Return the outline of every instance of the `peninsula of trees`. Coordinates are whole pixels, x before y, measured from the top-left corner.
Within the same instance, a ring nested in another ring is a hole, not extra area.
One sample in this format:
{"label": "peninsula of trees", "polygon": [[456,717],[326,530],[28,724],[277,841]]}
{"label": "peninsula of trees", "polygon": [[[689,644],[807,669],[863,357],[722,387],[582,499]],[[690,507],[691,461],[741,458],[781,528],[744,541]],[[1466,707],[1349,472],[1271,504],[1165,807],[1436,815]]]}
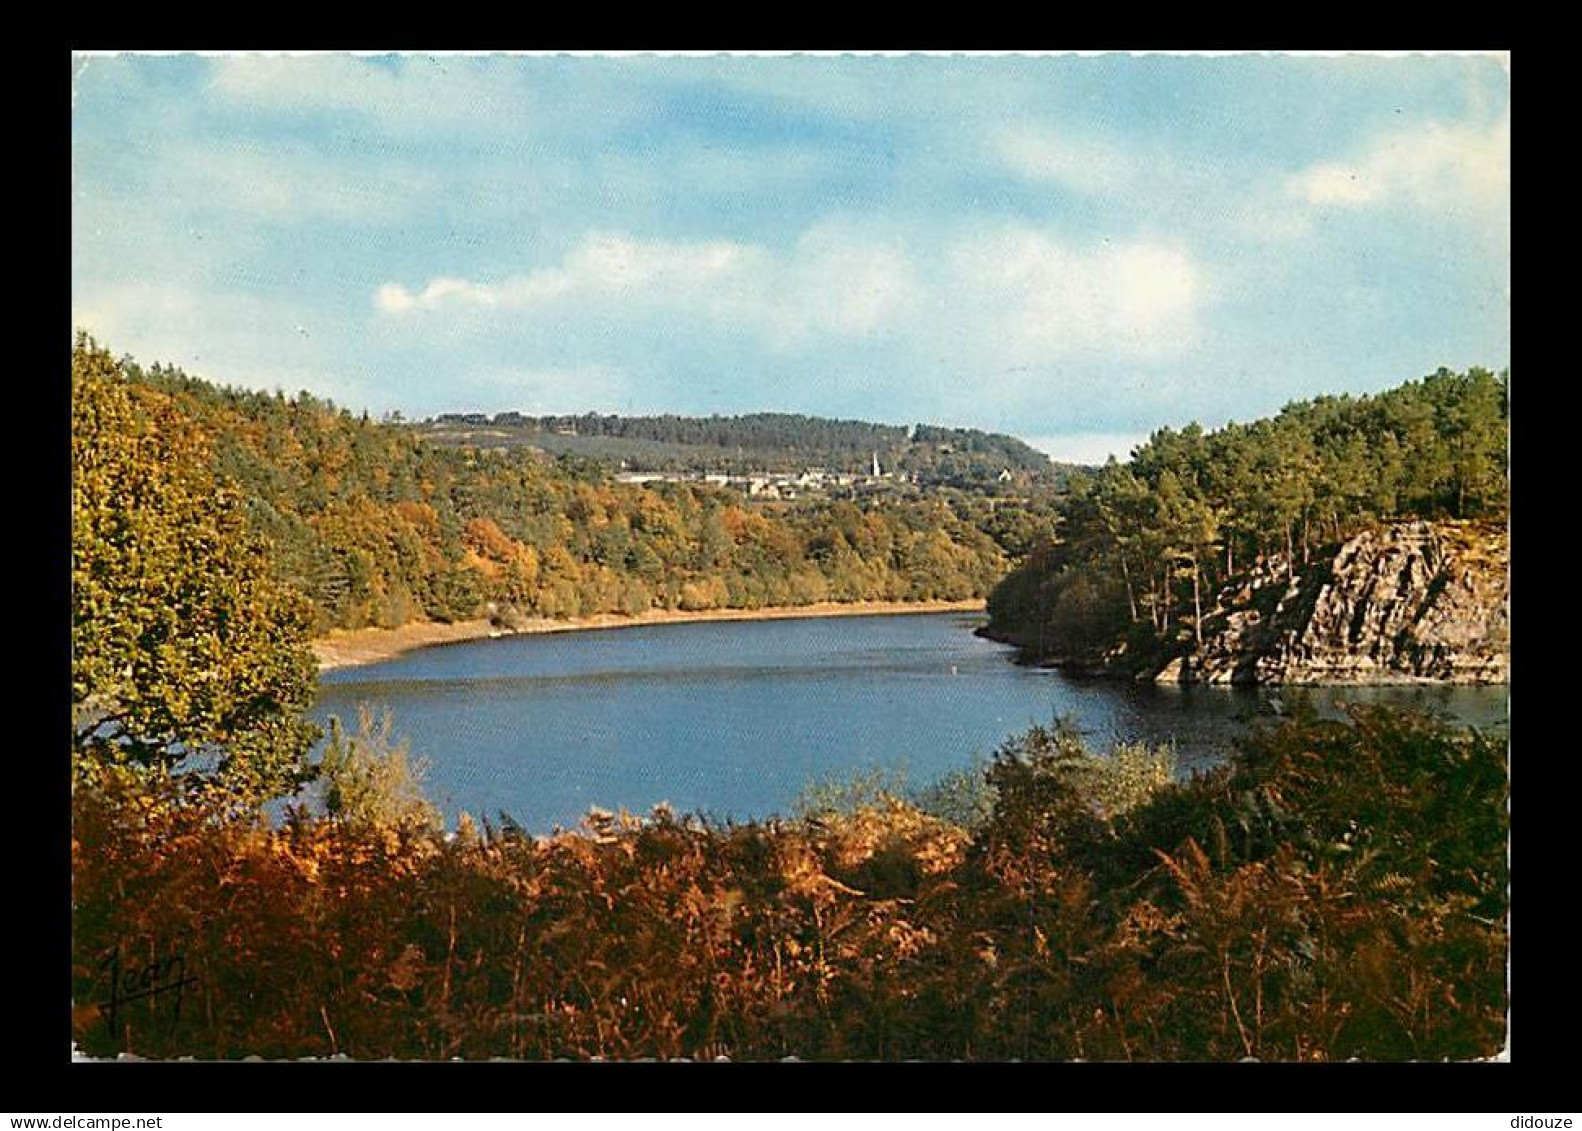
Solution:
{"label": "peninsula of trees", "polygon": [[[1289,589],[1288,609],[1314,606],[1343,544],[1364,532],[1425,519],[1442,528],[1421,535],[1416,596],[1424,610],[1448,585],[1466,588],[1472,616],[1491,626],[1474,644],[1502,651],[1509,485],[1507,468],[1509,377],[1474,368],[1462,374],[1445,370],[1372,397],[1324,397],[1289,405],[1276,417],[1208,432],[1198,427],[1158,430],[1124,465],[1115,461],[1074,485],[1058,539],[1043,544],[990,595],[987,634],[1019,643],[1029,657],[1133,674],[1153,674],[1178,659],[1213,650],[1211,632],[1239,614],[1266,619]],[[1371,568],[1359,570],[1342,606],[1358,624],[1320,632],[1354,651],[1370,647],[1358,632],[1369,615],[1403,629],[1393,610],[1371,610],[1366,600]],[[1244,675],[1254,675],[1258,658],[1247,656],[1230,665]],[[1471,664],[1500,678],[1503,664]],[[1286,621],[1281,627],[1305,633],[1307,621]],[[1422,672],[1432,679],[1440,669],[1428,662]],[[1299,664],[1285,678],[1303,678]]]}

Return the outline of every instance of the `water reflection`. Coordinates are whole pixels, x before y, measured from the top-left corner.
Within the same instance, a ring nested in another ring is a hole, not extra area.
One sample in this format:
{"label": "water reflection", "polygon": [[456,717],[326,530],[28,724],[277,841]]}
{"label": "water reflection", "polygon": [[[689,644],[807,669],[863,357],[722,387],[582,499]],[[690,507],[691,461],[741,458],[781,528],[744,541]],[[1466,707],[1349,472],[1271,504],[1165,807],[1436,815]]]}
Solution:
{"label": "water reflection", "polygon": [[1267,689],[1184,688],[1072,679],[1054,671],[1015,666],[1004,647],[971,635],[977,621],[955,614],[653,625],[615,631],[506,638],[425,650],[378,665],[326,673],[314,715],[355,721],[359,703],[393,711],[395,728],[432,767],[427,791],[452,821],[459,810],[492,817],[502,810],[533,831],[573,825],[590,806],[645,812],[663,800],[677,809],[745,819],[786,812],[807,785],[877,769],[922,785],[993,751],[1007,736],[1067,716],[1100,749],[1123,739],[1173,743],[1187,771],[1222,758],[1251,719],[1272,719],[1306,701],[1320,716],[1337,717],[1348,703],[1407,703],[1491,730],[1506,726],[1508,689],[1447,687]]}

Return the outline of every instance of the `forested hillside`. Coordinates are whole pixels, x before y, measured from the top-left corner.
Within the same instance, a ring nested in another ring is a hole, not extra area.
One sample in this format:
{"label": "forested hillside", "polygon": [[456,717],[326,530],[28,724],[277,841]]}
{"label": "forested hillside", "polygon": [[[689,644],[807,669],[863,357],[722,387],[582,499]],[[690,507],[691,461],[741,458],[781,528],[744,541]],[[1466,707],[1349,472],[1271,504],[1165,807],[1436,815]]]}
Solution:
{"label": "forested hillside", "polygon": [[597,469],[557,462],[525,450],[473,450],[426,443],[404,428],[377,423],[312,396],[223,389],[168,367],[106,362],[105,352],[83,340],[74,358],[75,398],[90,404],[108,388],[122,388],[143,413],[169,412],[188,422],[206,446],[215,476],[238,492],[249,525],[268,545],[275,577],[309,598],[313,631],[490,616],[507,625],[521,619],[669,609],[749,608],[833,601],[961,599],[985,595],[1018,553],[1050,528],[1052,517],[967,499],[753,505],[734,492],[689,482],[642,487],[613,483]]}
{"label": "forested hillside", "polygon": [[450,413],[414,426],[418,434],[438,442],[486,447],[531,446],[555,453],[572,453],[641,471],[790,472],[815,467],[846,473],[869,472],[876,457],[884,472],[916,478],[920,483],[983,487],[998,483],[1007,471],[1021,484],[1063,485],[1071,471],[1015,437],[972,430],[919,424],[907,427],[778,413],[762,413],[725,417],[579,415],[531,416],[511,411],[490,416],[479,413]]}
{"label": "forested hillside", "polygon": [[1035,657],[1097,663],[1124,650],[1132,667],[1203,645],[1202,632],[1218,594],[1256,564],[1293,582],[1309,562],[1333,553],[1335,545],[1369,526],[1402,519],[1439,519],[1500,527],[1508,514],[1508,375],[1474,369],[1461,374],[1444,371],[1374,396],[1323,397],[1290,405],[1275,417],[1206,433],[1199,427],[1158,430],[1124,465],[1114,462],[1074,487],[1061,540],[1044,545],[997,587],[990,600],[990,635],[1019,642]]}

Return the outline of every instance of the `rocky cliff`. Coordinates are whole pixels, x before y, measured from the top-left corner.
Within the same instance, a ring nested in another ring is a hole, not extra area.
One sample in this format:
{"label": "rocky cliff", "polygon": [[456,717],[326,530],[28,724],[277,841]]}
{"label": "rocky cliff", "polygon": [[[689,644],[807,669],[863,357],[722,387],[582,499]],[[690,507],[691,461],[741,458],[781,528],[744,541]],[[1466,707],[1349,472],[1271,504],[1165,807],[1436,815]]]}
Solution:
{"label": "rocky cliff", "polygon": [[1253,683],[1408,683],[1412,682],[1501,683],[1509,680],[1509,560],[1507,532],[1502,528],[1418,521],[1391,525],[1357,535],[1341,545],[1332,557],[1303,565],[1288,581],[1283,561],[1268,562],[1220,594],[1215,612],[1204,619],[1204,642],[1149,673],[1158,682]]}

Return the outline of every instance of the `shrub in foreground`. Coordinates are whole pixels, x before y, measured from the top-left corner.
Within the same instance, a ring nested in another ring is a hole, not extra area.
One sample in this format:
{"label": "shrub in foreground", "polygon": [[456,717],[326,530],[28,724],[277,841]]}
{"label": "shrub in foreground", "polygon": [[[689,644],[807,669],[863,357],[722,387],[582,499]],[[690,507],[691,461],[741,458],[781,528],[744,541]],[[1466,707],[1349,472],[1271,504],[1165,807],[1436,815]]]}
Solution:
{"label": "shrub in foreground", "polygon": [[[645,820],[594,813],[579,832],[540,839],[463,820],[455,834],[439,833],[418,810],[377,820],[293,818],[284,828],[215,817],[197,805],[159,804],[132,787],[81,789],[75,800],[74,1035],[85,1052],[170,1057],[541,1058],[1066,1059],[1432,1059],[1492,1056],[1505,1039],[1505,744],[1412,715],[1371,710],[1345,724],[1298,721],[1255,735],[1231,766],[1176,784],[1146,750],[1097,758],[1056,727],[1009,741],[988,766],[995,808],[973,833],[894,798],[780,822],[722,826],[659,811]],[[124,990],[110,1008],[112,971]]]}

